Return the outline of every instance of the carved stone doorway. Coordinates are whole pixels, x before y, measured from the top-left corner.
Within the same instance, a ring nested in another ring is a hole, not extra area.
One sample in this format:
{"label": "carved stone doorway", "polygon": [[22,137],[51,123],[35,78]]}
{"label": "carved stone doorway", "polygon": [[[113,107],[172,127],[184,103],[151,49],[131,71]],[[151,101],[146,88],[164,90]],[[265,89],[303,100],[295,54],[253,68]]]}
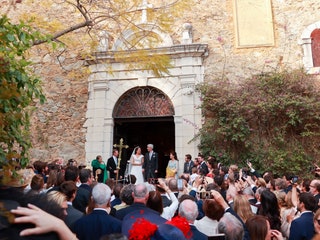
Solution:
{"label": "carved stone doorway", "polygon": [[[146,152],[146,145],[150,143],[154,144],[154,149],[159,155],[159,177],[165,177],[165,170],[169,157],[169,153],[171,150],[175,150],[175,139],[174,108],[170,99],[160,90],[154,87],[147,86],[145,87],[136,87],[129,90],[122,95],[117,102],[113,111],[114,125],[114,129],[113,142],[118,142],[122,138],[131,147],[123,153],[122,158],[127,160],[129,159],[134,147],[140,146],[143,154]],[[126,160],[121,162],[126,165]],[[124,165],[121,169],[125,169]]]}
{"label": "carved stone doorway", "polygon": [[[152,54],[167,54],[172,60],[172,66],[168,75],[157,77],[152,72],[137,68],[128,70],[128,65],[121,60],[117,60],[110,52],[98,52],[96,58],[92,60],[88,60],[89,68],[91,72],[89,79],[89,97],[86,115],[87,119],[84,125],[86,133],[86,161],[89,165],[97,155],[101,155],[105,161],[112,155],[112,146],[128,133],[128,139],[124,139],[124,143],[129,145],[132,149],[128,149],[122,159],[127,159],[135,144],[140,144],[144,153],[146,143],[153,143],[157,152],[165,154],[172,148],[177,152],[179,163],[179,175],[183,171],[184,154],[191,154],[194,158],[198,153],[199,139],[195,139],[202,125],[202,116],[200,107],[201,101],[200,93],[196,89],[196,85],[203,82],[204,74],[203,62],[208,53],[208,47],[204,44],[193,44],[171,45],[169,41],[166,45],[149,53]],[[131,139],[131,135],[143,135],[136,141]],[[157,137],[149,137],[152,130]],[[161,149],[162,142],[167,145]],[[140,130],[133,132],[135,128]],[[114,70],[110,73],[108,69]],[[162,162],[166,165],[164,159]]]}

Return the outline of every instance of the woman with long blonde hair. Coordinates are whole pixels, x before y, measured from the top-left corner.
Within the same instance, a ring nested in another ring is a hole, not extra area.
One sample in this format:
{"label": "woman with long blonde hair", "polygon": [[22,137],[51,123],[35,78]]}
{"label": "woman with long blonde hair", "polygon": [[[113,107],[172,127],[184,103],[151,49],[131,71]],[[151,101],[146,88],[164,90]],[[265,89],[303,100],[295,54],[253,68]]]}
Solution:
{"label": "woman with long blonde hair", "polygon": [[236,213],[237,213],[244,223],[248,220],[247,219],[254,215],[254,214],[252,211],[251,206],[246,196],[239,194],[234,197],[234,209]]}

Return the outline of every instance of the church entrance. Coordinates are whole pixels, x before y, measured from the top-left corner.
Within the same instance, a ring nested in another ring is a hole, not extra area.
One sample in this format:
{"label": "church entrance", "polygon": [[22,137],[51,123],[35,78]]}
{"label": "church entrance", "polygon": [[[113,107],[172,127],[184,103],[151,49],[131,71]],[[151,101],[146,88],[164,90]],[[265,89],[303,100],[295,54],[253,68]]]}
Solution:
{"label": "church entrance", "polygon": [[[120,119],[115,119],[114,133],[114,137],[113,142],[118,142],[123,137],[125,144],[129,145],[129,149],[123,150],[122,158],[126,160],[130,159],[133,150],[135,146],[140,146],[143,154],[147,151],[146,148],[147,144],[151,143],[154,145],[154,149],[159,155],[159,172],[158,177],[165,177],[165,171],[167,164],[169,160],[169,153],[171,150],[175,150],[175,129],[174,124],[173,117],[160,117],[156,118],[152,118]],[[125,169],[126,161],[121,161],[123,165],[122,165],[121,169]]]}
{"label": "church entrance", "polygon": [[159,168],[160,177],[164,176],[170,150],[176,150],[179,160],[179,174],[182,173],[185,154],[198,155],[198,145],[200,141],[197,137],[202,124],[201,101],[200,93],[196,89],[196,85],[203,82],[204,76],[204,69],[203,62],[208,54],[208,45],[192,43],[190,23],[183,27],[183,41],[179,45],[174,45],[170,35],[151,25],[141,25],[141,33],[146,30],[158,36],[163,41],[157,48],[148,50],[148,54],[169,56],[172,61],[172,66],[168,69],[169,73],[162,76],[155,76],[153,72],[130,66],[128,59],[116,58],[115,52],[124,50],[128,39],[132,37],[135,31],[123,33],[123,38],[118,39],[114,44],[111,51],[98,51],[96,57],[87,61],[91,72],[88,83],[89,97],[87,106],[86,119],[84,126],[86,132],[85,147],[87,164],[90,165],[92,159],[100,154],[106,161],[112,154],[112,149],[115,144],[119,144],[120,139],[123,138],[123,143],[129,145],[130,149],[123,149],[122,163],[126,164],[132,152],[133,148],[137,145],[141,146],[143,155],[146,151],[146,145],[150,143],[154,144],[154,150],[160,154]]}
{"label": "church entrance", "polygon": [[140,146],[143,154],[146,152],[146,146],[150,143],[154,145],[154,151],[158,153],[159,157],[158,168],[159,173],[157,177],[165,177],[165,171],[169,158],[170,151],[175,150],[175,138],[174,109],[171,100],[160,90],[154,87],[136,87],[129,90],[121,96],[115,105],[113,113],[114,121],[113,142],[118,143],[122,137],[125,144],[129,145],[129,148],[123,151],[121,158],[126,161],[121,161],[121,169],[125,169],[125,164],[129,159],[135,146]]}

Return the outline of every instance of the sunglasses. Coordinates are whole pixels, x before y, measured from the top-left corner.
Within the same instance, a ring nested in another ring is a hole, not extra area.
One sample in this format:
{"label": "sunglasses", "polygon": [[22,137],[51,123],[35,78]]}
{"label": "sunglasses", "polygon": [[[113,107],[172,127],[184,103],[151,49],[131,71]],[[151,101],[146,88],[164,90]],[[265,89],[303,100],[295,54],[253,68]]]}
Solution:
{"label": "sunglasses", "polygon": [[316,219],[317,222],[320,226],[320,219]]}

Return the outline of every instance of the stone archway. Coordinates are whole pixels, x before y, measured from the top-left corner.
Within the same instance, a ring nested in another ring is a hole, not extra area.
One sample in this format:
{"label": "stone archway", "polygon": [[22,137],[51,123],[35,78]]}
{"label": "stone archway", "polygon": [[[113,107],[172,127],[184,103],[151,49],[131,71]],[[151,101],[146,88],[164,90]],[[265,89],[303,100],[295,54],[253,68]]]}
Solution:
{"label": "stone archway", "polygon": [[[150,129],[157,130],[157,134],[163,134],[160,142],[156,144],[152,135],[146,134],[141,137],[145,141],[159,146],[163,143],[171,145],[177,153],[181,172],[183,168],[184,155],[188,153],[194,156],[198,154],[199,139],[195,139],[202,125],[202,116],[200,107],[201,101],[200,93],[196,89],[196,85],[204,81],[204,67],[203,62],[208,54],[208,45],[192,43],[191,24],[185,24],[180,45],[174,45],[169,35],[158,31],[152,31],[162,39],[161,44],[153,49],[146,50],[148,54],[169,56],[171,60],[171,66],[165,76],[156,76],[150,71],[138,67],[132,68],[126,59],[117,59],[114,53],[118,51],[125,51],[125,43],[120,39],[116,43],[111,51],[100,51],[96,53],[96,57],[87,61],[91,73],[88,80],[89,97],[85,123],[86,133],[86,160],[88,164],[97,155],[102,155],[104,161],[111,156],[113,146],[120,137],[126,134],[141,135],[132,131],[132,129],[140,129],[140,133],[145,132],[149,133]],[[131,145],[146,143],[136,138]],[[124,38],[130,38],[134,32],[128,32],[127,34],[123,34]],[[172,142],[168,141],[168,135],[174,136]],[[151,102],[156,106],[140,105]],[[155,97],[153,100],[151,95]]]}
{"label": "stone archway", "polygon": [[143,87],[136,87],[129,90],[120,97],[115,106],[113,113],[113,118],[125,118],[134,117],[138,118],[145,117],[165,117],[174,115],[174,110],[173,105],[171,101],[166,94],[165,94],[160,90],[154,87],[147,86]]}
{"label": "stone archway", "polygon": [[[150,143],[154,144],[155,148],[159,155],[159,177],[165,177],[165,170],[169,157],[169,153],[171,150],[175,150],[175,135],[174,112],[174,107],[170,99],[167,95],[157,88],[149,86],[145,86],[143,87],[135,87],[127,91],[120,97],[115,105],[113,112],[114,126],[113,142],[118,142],[122,138],[130,147],[123,153],[123,158],[128,159],[134,147],[141,146],[143,155],[146,151],[146,145]],[[124,162],[121,169],[125,169]]]}

